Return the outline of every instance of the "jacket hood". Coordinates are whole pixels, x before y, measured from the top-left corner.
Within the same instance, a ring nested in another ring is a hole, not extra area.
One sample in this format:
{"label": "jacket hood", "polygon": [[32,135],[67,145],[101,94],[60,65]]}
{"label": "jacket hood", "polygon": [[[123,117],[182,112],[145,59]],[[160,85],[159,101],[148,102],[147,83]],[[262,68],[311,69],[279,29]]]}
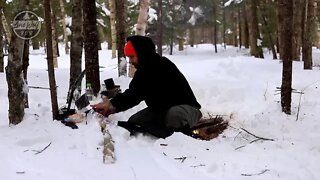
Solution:
{"label": "jacket hood", "polygon": [[129,40],[132,44],[136,53],[137,53],[138,59],[140,66],[150,63],[156,59],[157,58],[154,58],[157,54],[155,50],[155,45],[152,40],[151,38],[145,36],[135,35],[127,38],[127,43]]}

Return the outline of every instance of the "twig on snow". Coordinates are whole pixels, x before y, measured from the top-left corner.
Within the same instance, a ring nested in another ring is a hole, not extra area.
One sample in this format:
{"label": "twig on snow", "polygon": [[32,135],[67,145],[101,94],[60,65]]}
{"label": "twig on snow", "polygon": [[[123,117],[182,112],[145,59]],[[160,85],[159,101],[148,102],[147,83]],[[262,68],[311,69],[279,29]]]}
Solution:
{"label": "twig on snow", "polygon": [[200,165],[194,165],[189,167],[197,168],[195,167],[207,166],[203,164],[198,164]]}
{"label": "twig on snow", "polygon": [[240,175],[244,176],[254,176],[261,175],[271,170],[267,169],[265,169],[263,170],[262,171],[258,173],[250,174],[244,173]]}
{"label": "twig on snow", "polygon": [[51,144],[51,141],[47,146],[42,149],[43,150],[38,151],[32,150],[36,152],[35,155],[42,153],[42,152],[48,148]]}
{"label": "twig on snow", "polygon": [[[248,143],[248,144],[240,146],[234,149],[236,150],[240,149],[248,145],[249,144],[251,144],[260,140],[270,141],[274,141],[274,139],[268,138],[266,138],[260,137],[254,134],[243,128],[240,128],[241,130],[256,138],[256,139],[253,140]],[[248,140],[247,138],[246,140]]]}
{"label": "twig on snow", "polygon": [[186,159],[187,157],[182,156],[182,157],[177,158],[173,158],[176,160],[180,160],[182,164]]}
{"label": "twig on snow", "polygon": [[260,140],[270,141],[274,141],[274,139],[260,137],[256,135],[255,135],[247,130],[243,128],[239,128],[242,130],[256,138],[258,138]]}

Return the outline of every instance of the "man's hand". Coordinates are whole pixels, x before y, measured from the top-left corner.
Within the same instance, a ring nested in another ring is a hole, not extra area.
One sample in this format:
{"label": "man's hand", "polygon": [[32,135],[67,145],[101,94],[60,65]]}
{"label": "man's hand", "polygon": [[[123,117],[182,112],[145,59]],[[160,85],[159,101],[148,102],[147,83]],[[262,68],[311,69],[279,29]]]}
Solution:
{"label": "man's hand", "polygon": [[99,112],[97,113],[104,115],[102,116],[108,117],[109,115],[114,113],[115,109],[112,105],[110,101],[107,99],[106,98],[103,102],[93,105],[90,106],[92,107],[94,111]]}

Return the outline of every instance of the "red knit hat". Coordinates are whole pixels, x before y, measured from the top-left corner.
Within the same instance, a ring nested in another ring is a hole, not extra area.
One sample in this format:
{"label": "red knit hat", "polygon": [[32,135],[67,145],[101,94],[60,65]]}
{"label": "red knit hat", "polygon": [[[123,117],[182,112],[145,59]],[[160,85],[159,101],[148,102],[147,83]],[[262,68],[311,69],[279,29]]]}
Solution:
{"label": "red knit hat", "polygon": [[131,42],[132,41],[129,41],[125,44],[124,51],[125,56],[137,56],[137,54]]}

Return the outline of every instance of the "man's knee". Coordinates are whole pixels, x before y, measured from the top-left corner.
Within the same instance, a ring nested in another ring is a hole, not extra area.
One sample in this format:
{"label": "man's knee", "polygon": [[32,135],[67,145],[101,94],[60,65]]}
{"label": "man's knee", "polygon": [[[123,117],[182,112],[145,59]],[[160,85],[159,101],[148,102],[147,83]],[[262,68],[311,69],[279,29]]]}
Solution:
{"label": "man's knee", "polygon": [[177,129],[185,128],[189,128],[191,127],[198,122],[198,121],[202,116],[202,114],[200,110],[189,105],[178,105],[170,108],[167,113],[165,120],[166,120],[166,126],[170,128]]}

